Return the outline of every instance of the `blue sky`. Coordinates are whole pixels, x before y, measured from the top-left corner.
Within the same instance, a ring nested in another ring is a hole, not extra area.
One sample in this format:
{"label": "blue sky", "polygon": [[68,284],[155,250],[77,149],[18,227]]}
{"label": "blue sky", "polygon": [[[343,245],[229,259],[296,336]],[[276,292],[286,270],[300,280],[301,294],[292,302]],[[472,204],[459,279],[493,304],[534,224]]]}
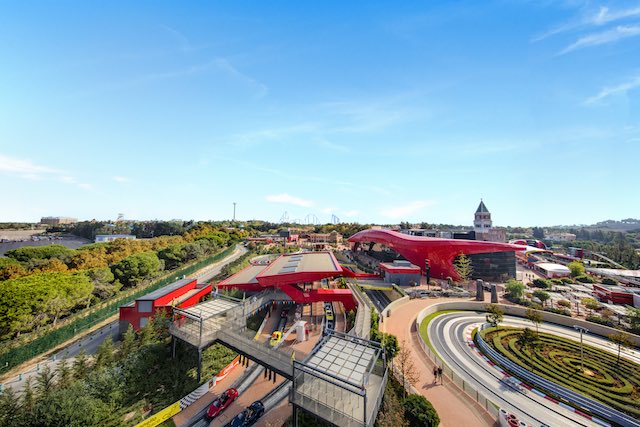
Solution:
{"label": "blue sky", "polygon": [[640,216],[640,2],[524,1],[452,2],[244,2],[0,2],[0,221],[35,220],[47,215],[73,216],[83,219],[115,219],[119,212],[131,219],[226,219],[232,216],[232,202],[238,202],[237,218],[278,221],[286,210],[291,220],[313,214],[326,223],[334,213],[343,221],[394,223],[401,221],[470,224],[481,196],[491,211],[496,225],[538,225],[575,224]]}

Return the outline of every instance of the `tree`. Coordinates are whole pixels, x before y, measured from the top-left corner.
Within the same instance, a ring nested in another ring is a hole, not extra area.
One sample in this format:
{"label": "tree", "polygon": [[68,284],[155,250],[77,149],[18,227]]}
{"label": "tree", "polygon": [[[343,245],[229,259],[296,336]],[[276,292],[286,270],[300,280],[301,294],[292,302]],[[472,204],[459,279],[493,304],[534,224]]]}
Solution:
{"label": "tree", "polygon": [[493,327],[497,327],[503,320],[504,314],[504,310],[499,306],[495,304],[487,304],[485,308],[487,314],[486,319],[488,323],[490,323]]}
{"label": "tree", "polygon": [[412,394],[404,399],[403,404],[405,416],[410,426],[421,427],[436,427],[440,424],[440,419],[434,407],[424,396],[416,394]]}
{"label": "tree", "polygon": [[127,329],[123,337],[123,341],[120,350],[120,356],[122,360],[125,360],[132,354],[136,351],[138,347],[136,339],[136,334],[131,324],[129,324]]}
{"label": "tree", "polygon": [[73,381],[73,373],[71,367],[68,363],[66,359],[62,359],[58,365],[56,373],[58,379],[56,385],[58,389],[65,388],[69,387]]}
{"label": "tree", "polygon": [[592,314],[593,310],[597,310],[600,306],[600,304],[597,300],[593,298],[588,297],[582,299],[581,302],[584,306],[590,310],[590,314]]}
{"label": "tree", "polygon": [[548,292],[541,290],[536,290],[533,292],[533,296],[537,298],[541,301],[542,305],[545,306],[546,301],[550,299],[550,296]]}
{"label": "tree", "polygon": [[78,379],[82,379],[86,377],[89,371],[90,367],[90,363],[84,349],[82,349],[75,358],[73,366],[73,371],[74,377]]}
{"label": "tree", "polygon": [[112,266],[112,272],[117,279],[126,286],[135,286],[143,281],[152,277],[158,273],[163,267],[161,262],[157,255],[153,252],[144,252],[138,254],[132,255],[125,258]]}
{"label": "tree", "polygon": [[23,391],[23,408],[27,414],[31,413],[35,404],[35,398],[33,389],[31,383],[31,378],[27,378]]}
{"label": "tree", "polygon": [[505,290],[512,300],[518,301],[522,299],[524,295],[524,291],[525,287],[523,283],[514,279],[510,279],[505,286]]}
{"label": "tree", "polygon": [[20,425],[21,406],[19,398],[11,388],[7,388],[0,396],[0,425],[8,427],[16,426]]}
{"label": "tree", "polygon": [[399,349],[399,344],[396,336],[392,334],[384,333],[382,335],[382,345],[385,352],[385,356],[388,361],[394,359],[398,353]]}
{"label": "tree", "polygon": [[628,307],[627,308],[627,314],[630,324],[632,330],[636,331],[640,330],[640,308]]}
{"label": "tree", "polygon": [[538,327],[541,322],[542,324],[543,318],[542,313],[537,310],[530,308],[526,310],[526,318],[534,324],[536,329],[536,335],[538,332]]}
{"label": "tree", "polygon": [[581,276],[585,274],[585,267],[582,262],[578,261],[574,261],[570,263],[569,263],[567,267],[569,268],[571,272],[571,276],[575,278],[576,277]]}
{"label": "tree", "polygon": [[26,246],[5,252],[5,256],[20,262],[26,263],[33,260],[45,260],[55,258],[63,260],[75,253],[75,250],[66,247],[62,245],[48,245],[44,246]]}
{"label": "tree", "polygon": [[96,355],[95,364],[95,368],[98,369],[109,367],[114,361],[113,354],[114,350],[112,337],[108,336],[98,347]]}
{"label": "tree", "polygon": [[155,329],[154,325],[155,321],[153,317],[150,317],[146,325],[140,329],[139,336],[139,346],[142,347],[155,342]]}
{"label": "tree", "polygon": [[619,367],[620,356],[622,347],[628,348],[633,347],[633,342],[630,335],[622,331],[615,333],[611,334],[607,337],[618,346],[618,351],[616,363],[616,367]]}
{"label": "tree", "polygon": [[473,267],[471,259],[468,256],[461,252],[458,256],[454,262],[454,268],[461,281],[464,283],[468,282],[470,280],[473,273]]}
{"label": "tree", "polygon": [[544,239],[545,235],[544,230],[542,227],[533,227],[532,230],[532,234],[534,238],[540,240]]}
{"label": "tree", "polygon": [[402,387],[405,394],[407,393],[406,388],[407,384],[415,385],[419,379],[419,372],[414,364],[412,354],[405,341],[403,340],[399,350],[395,359],[396,360],[395,365],[401,378]]}
{"label": "tree", "polygon": [[520,347],[522,349],[533,349],[539,346],[538,335],[534,332],[528,328],[525,328],[522,333],[518,337],[516,342]]}
{"label": "tree", "polygon": [[36,377],[36,389],[40,395],[46,398],[53,390],[55,385],[55,372],[52,371],[49,365],[45,365],[40,371]]}
{"label": "tree", "polygon": [[159,251],[157,257],[165,262],[165,269],[172,270],[178,267],[183,263],[185,256],[184,250],[182,245],[172,245],[168,247]]}

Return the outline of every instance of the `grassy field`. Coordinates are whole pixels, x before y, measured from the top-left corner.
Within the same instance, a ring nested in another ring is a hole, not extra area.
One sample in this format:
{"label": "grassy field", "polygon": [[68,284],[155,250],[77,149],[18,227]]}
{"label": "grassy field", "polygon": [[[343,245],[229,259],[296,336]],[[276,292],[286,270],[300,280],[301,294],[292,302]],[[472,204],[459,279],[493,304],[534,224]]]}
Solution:
{"label": "grassy field", "polygon": [[424,318],[420,325],[420,329],[419,332],[421,337],[431,350],[435,353],[435,350],[429,338],[428,333],[428,326],[431,320],[440,315],[447,314],[447,313],[458,312],[462,310],[444,310],[442,311],[438,311],[431,314]]}

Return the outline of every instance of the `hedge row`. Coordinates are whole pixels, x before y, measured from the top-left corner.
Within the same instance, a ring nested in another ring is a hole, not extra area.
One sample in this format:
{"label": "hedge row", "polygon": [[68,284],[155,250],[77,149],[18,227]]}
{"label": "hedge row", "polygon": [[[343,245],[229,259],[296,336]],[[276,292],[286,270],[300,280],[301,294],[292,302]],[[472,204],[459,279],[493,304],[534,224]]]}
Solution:
{"label": "hedge row", "polygon": [[545,355],[541,349],[532,352],[519,348],[516,343],[521,330],[510,328],[506,329],[490,329],[481,332],[481,336],[500,353],[514,363],[547,379],[570,388],[601,401],[606,404],[636,417],[640,416],[640,375],[637,365],[625,359],[620,359],[620,369],[613,371],[617,356],[586,345],[584,366],[603,376],[603,378],[581,376],[578,372],[580,364],[580,348],[579,344],[571,340],[547,334],[539,334],[539,340],[544,348],[555,347]]}

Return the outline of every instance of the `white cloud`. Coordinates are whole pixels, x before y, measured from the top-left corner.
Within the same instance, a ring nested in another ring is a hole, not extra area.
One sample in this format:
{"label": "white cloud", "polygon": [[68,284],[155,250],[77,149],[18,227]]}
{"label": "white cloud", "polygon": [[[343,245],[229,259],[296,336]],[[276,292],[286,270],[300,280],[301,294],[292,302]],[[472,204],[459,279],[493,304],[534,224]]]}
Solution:
{"label": "white cloud", "polygon": [[39,181],[46,177],[56,179],[63,183],[77,186],[79,188],[87,190],[93,189],[92,185],[85,183],[79,183],[74,177],[67,175],[65,171],[50,167],[36,164],[27,159],[21,159],[0,154],[0,172],[14,174],[24,179],[35,181]]}
{"label": "white cloud", "polygon": [[61,171],[49,167],[36,164],[27,159],[20,159],[0,154],[0,171],[28,175],[53,174],[57,174]]}
{"label": "white cloud", "polygon": [[130,182],[130,179],[126,177],[120,176],[113,176],[112,179],[117,182],[120,183],[125,183]]}
{"label": "white cloud", "polygon": [[414,214],[418,212],[424,208],[428,206],[433,205],[433,201],[423,200],[417,200],[401,206],[396,206],[380,210],[380,214],[385,217],[393,219],[402,219]]}
{"label": "white cloud", "polygon": [[612,12],[610,8],[602,6],[604,7],[600,7],[599,11],[592,17],[591,22],[596,25],[602,25],[613,22],[618,20],[640,16],[640,7],[636,7],[628,9],[613,11]]}
{"label": "white cloud", "polygon": [[579,49],[606,44],[614,43],[620,40],[640,35],[640,25],[632,25],[630,26],[618,26],[601,32],[589,34],[580,38],[575,42],[558,53],[559,56]]}
{"label": "white cloud", "polygon": [[286,193],[280,193],[282,194],[270,195],[266,196],[266,200],[270,202],[277,203],[283,203],[290,204],[303,207],[310,207],[314,205],[313,201],[300,198],[290,195]]}
{"label": "white cloud", "polygon": [[579,31],[591,27],[598,27],[620,21],[630,18],[635,18],[640,16],[640,7],[635,7],[627,9],[615,10],[611,10],[609,7],[601,6],[597,11],[591,10],[579,17],[575,18],[571,21],[555,27],[539,35],[532,38],[532,42],[537,42],[562,33],[573,31]]}
{"label": "white cloud", "polygon": [[629,91],[640,87],[640,76],[638,76],[633,79],[627,82],[611,87],[605,87],[596,95],[589,98],[585,101],[585,104],[592,104],[596,103],[601,100],[610,96],[618,94],[625,94]]}

